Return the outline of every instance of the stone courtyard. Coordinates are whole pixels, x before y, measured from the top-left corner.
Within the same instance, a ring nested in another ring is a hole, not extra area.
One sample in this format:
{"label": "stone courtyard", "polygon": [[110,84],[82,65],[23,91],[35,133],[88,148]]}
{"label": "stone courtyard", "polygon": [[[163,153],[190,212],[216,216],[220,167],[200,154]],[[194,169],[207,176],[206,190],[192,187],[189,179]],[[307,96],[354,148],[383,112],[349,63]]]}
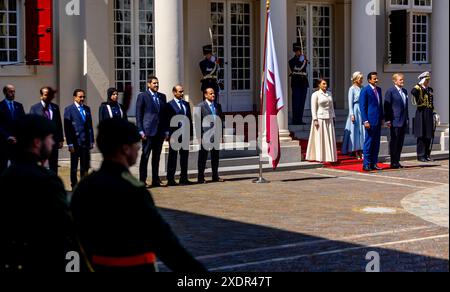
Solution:
{"label": "stone courtyard", "polygon": [[[212,271],[226,272],[231,271],[270,272],[329,271],[345,271],[364,272],[369,261],[365,255],[375,250],[380,256],[380,271],[449,271],[449,161],[445,160],[427,164],[406,161],[404,170],[365,174],[321,168],[274,172],[265,175],[272,183],[261,185],[251,183],[257,174],[225,176],[225,183],[154,189],[150,190],[163,215],[178,235],[183,244]],[[67,169],[63,168],[62,176],[67,177]]]}

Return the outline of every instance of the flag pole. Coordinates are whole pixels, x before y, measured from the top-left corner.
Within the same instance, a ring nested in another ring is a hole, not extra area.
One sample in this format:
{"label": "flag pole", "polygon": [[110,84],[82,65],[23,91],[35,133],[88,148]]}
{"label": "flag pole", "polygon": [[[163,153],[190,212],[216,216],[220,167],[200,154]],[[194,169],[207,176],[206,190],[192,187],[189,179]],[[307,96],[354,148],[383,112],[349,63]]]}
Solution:
{"label": "flag pole", "polygon": [[[264,110],[264,103],[265,81],[266,60],[267,48],[268,26],[269,21],[270,5],[270,0],[266,0],[266,12],[265,31],[263,60],[262,77],[260,97],[260,113],[259,117],[262,117]],[[262,119],[259,119],[259,143],[258,147],[259,157],[259,175],[258,179],[257,179],[252,182],[259,184],[266,184],[270,182],[263,177],[263,137]]]}

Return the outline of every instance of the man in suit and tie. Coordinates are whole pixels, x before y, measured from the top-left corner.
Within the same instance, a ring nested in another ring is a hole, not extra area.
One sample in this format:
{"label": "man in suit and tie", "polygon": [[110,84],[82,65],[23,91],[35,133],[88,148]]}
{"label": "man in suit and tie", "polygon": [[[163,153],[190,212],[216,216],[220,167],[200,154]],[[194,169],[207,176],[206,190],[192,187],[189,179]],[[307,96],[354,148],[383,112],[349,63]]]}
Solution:
{"label": "man in suit and tie", "polygon": [[[164,142],[168,138],[169,134],[168,124],[166,114],[166,110],[167,102],[166,95],[158,92],[159,88],[159,82],[158,77],[150,76],[147,83],[148,89],[140,94],[139,94],[136,107],[136,118],[137,124],[142,140],[142,155],[139,168],[140,178],[139,176],[140,181],[146,184],[147,188],[154,187],[167,187],[160,181],[159,172],[160,158]],[[148,163],[150,156],[152,153],[152,185],[147,185],[148,167]]]}
{"label": "man in suit and tie", "polygon": [[87,175],[90,168],[90,152],[94,146],[94,134],[91,111],[89,107],[85,105],[86,96],[85,91],[81,89],[76,89],[73,94],[74,102],[73,104],[65,108],[64,117],[64,128],[66,136],[66,141],[68,145],[71,158],[71,171],[70,173],[72,189],[78,184],[77,172],[79,162],[80,164],[80,173],[81,179]]}
{"label": "man in suit and tie", "polygon": [[377,85],[379,81],[377,72],[371,72],[368,76],[369,85],[362,89],[360,96],[360,103],[362,118],[366,131],[366,137],[364,147],[364,165],[363,170],[365,171],[382,170],[378,165],[378,163],[381,139],[381,129],[384,124],[384,114],[382,94],[382,90]]}
{"label": "man in suit and tie", "polygon": [[[225,181],[219,177],[219,168],[220,142],[222,138],[222,123],[217,122],[222,120],[223,112],[220,104],[215,104],[215,92],[213,88],[208,88],[204,90],[204,101],[197,106],[196,114],[201,115],[195,120],[201,122],[201,144],[198,161],[198,183],[202,184],[206,183],[205,178],[205,172],[208,155],[211,152],[212,180],[214,182],[223,182]],[[204,125],[206,118],[209,122],[209,126]]]}
{"label": "man in suit and tie", "polygon": [[15,100],[15,96],[16,90],[13,85],[6,85],[3,89],[3,93],[5,98],[0,104],[0,174],[6,170],[8,166],[8,161],[13,161],[13,153],[12,148],[17,144],[17,140],[13,132],[14,125],[16,124],[18,120],[25,116],[25,113],[23,105]]}
{"label": "man in suit and tie", "polygon": [[30,114],[42,116],[52,122],[55,127],[54,139],[55,143],[52,153],[49,159],[49,169],[53,171],[56,174],[58,174],[58,158],[59,150],[63,148],[64,138],[62,121],[59,106],[53,103],[52,102],[55,97],[56,92],[57,91],[50,87],[43,87],[40,91],[41,97],[41,101],[30,108]]}
{"label": "man in suit and tie", "polygon": [[404,89],[404,75],[400,73],[393,74],[394,87],[390,88],[387,92],[385,98],[385,104],[384,109],[386,122],[386,126],[390,129],[391,137],[390,144],[391,166],[392,169],[399,169],[404,167],[400,163],[401,155],[403,148],[405,136],[408,130],[409,114],[409,104],[408,93],[406,89]]}
{"label": "man in suit and tie", "polygon": [[[193,135],[193,125],[190,104],[184,100],[184,88],[180,85],[178,85],[173,88],[174,99],[168,103],[167,110],[167,119],[171,124],[169,129],[170,135],[169,140],[170,144],[168,162],[167,172],[168,186],[176,186],[175,176],[177,165],[178,153],[180,157],[181,174],[179,183],[182,185],[189,185],[193,184],[188,179],[188,172],[189,150],[190,142]],[[173,135],[181,131],[180,135]]]}

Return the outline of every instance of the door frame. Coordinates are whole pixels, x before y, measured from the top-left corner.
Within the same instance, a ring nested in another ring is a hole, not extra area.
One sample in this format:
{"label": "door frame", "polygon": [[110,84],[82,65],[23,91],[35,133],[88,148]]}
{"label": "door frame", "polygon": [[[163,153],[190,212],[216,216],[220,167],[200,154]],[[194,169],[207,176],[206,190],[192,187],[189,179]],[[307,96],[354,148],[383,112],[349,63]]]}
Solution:
{"label": "door frame", "polygon": [[[255,66],[254,61],[254,46],[255,42],[254,27],[254,14],[253,7],[254,9],[253,1],[249,0],[217,0],[209,2],[223,3],[224,7],[224,40],[225,44],[224,49],[224,53],[222,66],[222,70],[224,70],[224,78],[225,86],[221,94],[224,93],[225,97],[221,96],[219,101],[222,105],[225,112],[229,112],[250,111],[253,109],[254,77],[254,70]],[[250,13],[250,69],[249,67],[250,75],[249,77],[250,81],[250,89],[246,90],[232,90],[232,68],[231,55],[232,47],[231,40],[232,36],[231,31],[231,4],[248,4]],[[245,104],[236,104],[236,100],[245,100]],[[211,15],[211,10],[209,12]]]}
{"label": "door frame", "polygon": [[[311,63],[308,67],[308,79],[310,86],[307,97],[307,101],[306,103],[305,110],[311,109],[311,101],[309,97],[311,96],[314,89],[314,85],[315,81],[314,77],[314,73],[313,56],[314,48],[313,41],[314,35],[312,23],[313,23],[313,16],[312,11],[313,7],[326,7],[330,8],[330,36],[329,34],[330,42],[330,61],[329,68],[330,72],[329,83],[333,86],[332,89],[335,87],[334,80],[335,80],[334,71],[334,58],[335,54],[334,41],[334,7],[332,3],[302,2],[297,2],[295,7],[306,7],[307,17],[307,27],[306,29],[307,33],[306,40],[307,46],[306,50],[308,54],[307,56]],[[299,16],[296,9],[295,17]]]}

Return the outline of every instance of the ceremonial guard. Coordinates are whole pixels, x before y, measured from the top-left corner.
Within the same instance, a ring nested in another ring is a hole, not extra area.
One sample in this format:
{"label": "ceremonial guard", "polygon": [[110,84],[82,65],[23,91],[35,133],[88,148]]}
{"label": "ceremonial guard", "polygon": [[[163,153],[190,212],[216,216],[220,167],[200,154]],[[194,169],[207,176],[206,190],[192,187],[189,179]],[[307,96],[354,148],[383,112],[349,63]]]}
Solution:
{"label": "ceremonial guard", "polygon": [[307,70],[308,65],[308,61],[302,51],[301,44],[295,43],[293,46],[293,48],[295,55],[289,62],[291,82],[292,94],[293,116],[293,125],[305,125],[303,118],[305,106],[309,85]]}
{"label": "ceremonial guard", "polygon": [[414,132],[417,139],[417,160],[423,162],[428,162],[432,161],[431,157],[432,143],[435,133],[435,121],[433,89],[429,86],[431,75],[429,72],[425,72],[418,77],[420,81],[412,90],[413,100],[413,104],[417,106],[414,125]]}
{"label": "ceremonial guard", "polygon": [[42,166],[51,157],[54,143],[55,124],[47,118],[36,115],[28,115],[17,120],[14,127],[17,140],[15,147],[17,158],[4,174],[0,176],[0,228],[1,232],[0,241],[0,272],[28,272],[61,273],[66,271],[66,265],[70,262],[65,259],[68,252],[79,252],[79,250],[69,209],[66,192],[62,181],[55,173]]}
{"label": "ceremonial guard", "polygon": [[160,214],[151,195],[146,188],[144,183],[133,177],[129,170],[136,162],[140,146],[141,137],[136,126],[122,119],[109,119],[104,121],[99,125],[97,141],[98,147],[105,159],[99,171],[94,173],[81,182],[75,190],[71,204],[73,215],[82,245],[95,271],[100,272],[157,272],[156,262],[157,258],[172,270],[178,272],[202,272],[207,270],[180,244],[176,236]]}
{"label": "ceremonial guard", "polygon": [[201,88],[202,93],[209,88],[213,88],[216,96],[216,103],[219,103],[218,99],[220,90],[218,80],[218,73],[220,69],[219,61],[217,57],[213,55],[213,45],[207,45],[203,47],[203,53],[205,57],[203,61],[201,61],[199,65],[202,73]]}

